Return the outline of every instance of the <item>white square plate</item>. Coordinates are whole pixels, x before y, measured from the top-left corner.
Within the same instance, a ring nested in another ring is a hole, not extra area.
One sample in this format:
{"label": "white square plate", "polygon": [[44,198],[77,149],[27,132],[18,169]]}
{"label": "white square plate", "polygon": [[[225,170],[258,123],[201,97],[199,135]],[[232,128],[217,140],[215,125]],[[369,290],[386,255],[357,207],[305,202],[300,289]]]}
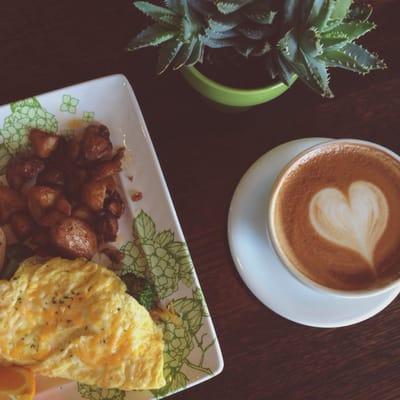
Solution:
{"label": "white square plate", "polygon": [[[62,399],[75,400],[83,398],[93,400],[142,400],[165,396],[200,383],[221,372],[223,368],[222,354],[182,232],[155,152],[138,104],[130,84],[123,75],[112,75],[48,93],[0,107],[0,172],[10,156],[27,145],[27,129],[34,127],[69,135],[75,133],[93,121],[98,121],[109,127],[114,147],[127,146],[123,172],[119,176],[121,189],[125,195],[127,209],[120,221],[120,232],[116,244],[125,254],[123,270],[142,276],[145,272],[152,277],[164,308],[170,306],[179,314],[181,321],[179,326],[170,322],[163,324],[165,344],[165,376],[168,384],[161,390],[150,392],[123,392],[115,389],[103,390],[90,386],[58,380],[38,377],[38,390],[37,399]],[[133,202],[131,196],[136,190],[143,193],[142,200]]]}

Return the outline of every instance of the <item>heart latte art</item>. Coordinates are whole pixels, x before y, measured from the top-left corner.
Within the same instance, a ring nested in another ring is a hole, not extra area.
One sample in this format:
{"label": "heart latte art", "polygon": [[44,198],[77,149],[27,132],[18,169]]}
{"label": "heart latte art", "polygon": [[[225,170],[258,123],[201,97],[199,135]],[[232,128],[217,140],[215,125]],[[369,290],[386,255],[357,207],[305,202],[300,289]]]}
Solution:
{"label": "heart latte art", "polygon": [[372,268],[374,265],[374,253],[375,247],[385,230],[387,225],[389,214],[388,204],[384,194],[376,185],[365,181],[357,181],[352,183],[349,187],[347,195],[335,188],[331,187],[323,189],[316,193],[311,200],[309,210],[309,215],[310,221],[315,230],[325,239],[333,243],[353,250],[361,255],[368,263]]}
{"label": "heart latte art", "polygon": [[399,280],[400,276],[400,164],[399,158],[386,150],[367,143],[343,140],[337,140],[319,145],[299,155],[278,177],[271,200],[269,219],[269,232],[275,249],[283,262],[294,272],[306,277],[322,286],[345,291],[369,290]]}

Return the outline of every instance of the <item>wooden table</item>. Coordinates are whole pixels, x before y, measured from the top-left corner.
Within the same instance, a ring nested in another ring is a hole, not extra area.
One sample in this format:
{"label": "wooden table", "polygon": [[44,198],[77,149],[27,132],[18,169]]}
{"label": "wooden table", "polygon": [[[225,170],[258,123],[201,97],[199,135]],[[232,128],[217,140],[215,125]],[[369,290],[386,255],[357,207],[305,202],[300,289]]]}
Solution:
{"label": "wooden table", "polygon": [[155,75],[155,52],[149,51],[132,54],[123,51],[131,36],[144,26],[145,19],[134,10],[131,0],[3,1],[0,14],[0,104],[112,73],[124,73],[131,82],[142,108],[183,227],[218,333],[225,359],[225,370],[220,376],[181,394],[175,395],[173,399],[308,400],[365,400],[369,399],[396,400],[400,399],[400,303],[396,300],[384,311],[370,320],[352,327],[325,330],[300,326],[280,318],[255,299],[238,276],[229,252],[226,230],[228,207],[235,187],[246,169],[261,155],[278,144],[292,139],[310,136],[351,137],[373,140],[400,152],[400,56],[399,1],[377,0],[375,18],[380,27],[367,37],[368,48],[379,50],[391,68],[364,78],[345,72],[335,72],[333,78],[334,100],[322,100],[299,83],[280,99],[240,114],[223,114],[208,107],[183,81],[179,73],[168,74],[160,78]]}

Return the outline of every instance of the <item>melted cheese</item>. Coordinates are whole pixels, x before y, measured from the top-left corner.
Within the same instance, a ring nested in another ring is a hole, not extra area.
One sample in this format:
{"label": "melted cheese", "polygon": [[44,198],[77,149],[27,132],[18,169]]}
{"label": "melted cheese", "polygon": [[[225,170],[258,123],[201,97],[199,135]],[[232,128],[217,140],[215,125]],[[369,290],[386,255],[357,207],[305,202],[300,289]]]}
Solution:
{"label": "melted cheese", "polygon": [[166,384],[163,375],[163,347],[162,334],[151,318],[147,310],[138,304],[136,300],[127,294],[125,284],[111,271],[97,264],[80,259],[72,261],[56,258],[41,264],[36,258],[30,258],[23,263],[10,281],[0,281],[0,362],[27,365],[44,376],[65,378],[106,388],[118,388],[126,390],[158,389]]}

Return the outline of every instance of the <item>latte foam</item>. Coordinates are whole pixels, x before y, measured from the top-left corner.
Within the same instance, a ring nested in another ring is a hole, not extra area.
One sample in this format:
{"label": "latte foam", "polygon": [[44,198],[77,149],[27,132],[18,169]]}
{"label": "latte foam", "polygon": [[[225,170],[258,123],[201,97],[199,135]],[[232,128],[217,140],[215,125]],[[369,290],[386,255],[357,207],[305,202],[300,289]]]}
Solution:
{"label": "latte foam", "polygon": [[400,277],[400,162],[387,152],[366,144],[342,141],[333,141],[316,147],[294,161],[278,180],[271,205],[271,230],[278,252],[286,263],[295,268],[312,280],[324,286],[339,290],[364,290],[382,286]]}

